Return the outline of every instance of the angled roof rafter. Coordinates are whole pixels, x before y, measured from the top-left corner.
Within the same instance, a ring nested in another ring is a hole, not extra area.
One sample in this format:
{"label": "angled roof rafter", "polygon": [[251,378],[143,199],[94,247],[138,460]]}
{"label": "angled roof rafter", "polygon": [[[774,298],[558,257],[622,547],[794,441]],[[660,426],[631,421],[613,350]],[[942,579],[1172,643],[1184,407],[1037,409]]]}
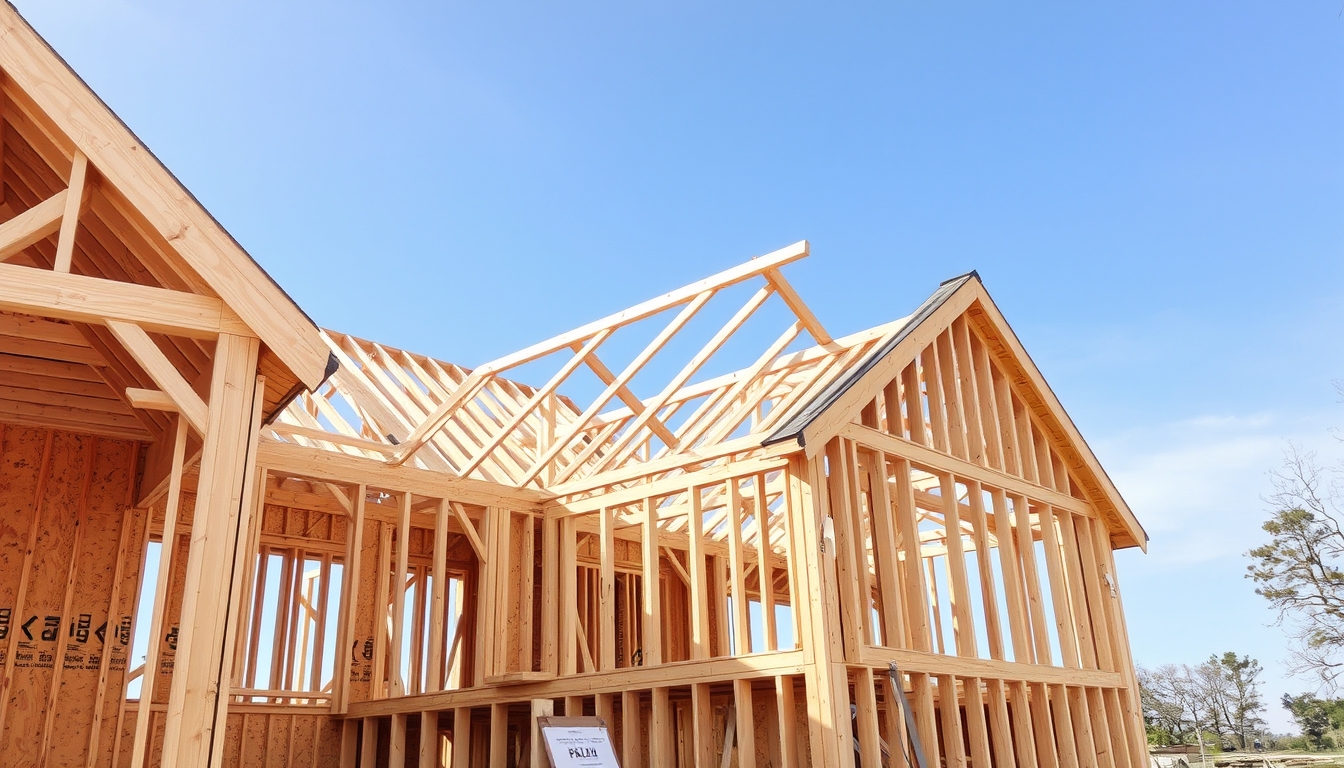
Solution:
{"label": "angled roof rafter", "polygon": [[[169,246],[173,255],[197,273],[306,387],[317,387],[329,372],[329,357],[311,321],[27,23],[8,3],[0,5],[0,68],[4,74],[4,117],[9,117],[14,106],[29,113],[27,121],[15,121],[21,133],[28,124],[39,130],[26,132],[28,138],[44,145],[47,162],[77,190],[81,203],[85,189],[83,168],[96,169],[99,183],[108,185],[127,200],[131,207]],[[75,223],[67,219],[58,234],[53,263],[57,273],[67,269],[74,254]],[[82,206],[62,201],[61,214],[76,211]]]}

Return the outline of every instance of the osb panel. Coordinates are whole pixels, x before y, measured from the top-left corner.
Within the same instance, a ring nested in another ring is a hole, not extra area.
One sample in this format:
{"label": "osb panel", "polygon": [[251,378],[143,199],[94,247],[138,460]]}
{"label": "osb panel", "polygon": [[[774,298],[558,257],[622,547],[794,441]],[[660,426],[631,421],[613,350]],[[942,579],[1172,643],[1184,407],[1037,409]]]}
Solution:
{"label": "osb panel", "polygon": [[[129,655],[136,582],[126,576],[139,574],[142,547],[135,522],[144,516],[130,513],[127,492],[133,477],[134,445],[100,439],[96,453],[88,503],[89,517],[83,521],[80,554],[76,567],[71,614],[65,622],[66,649],[51,738],[52,750],[49,760],[64,764],[64,759],[84,754],[93,725],[104,652],[107,656],[106,691],[101,721],[108,718],[108,698],[120,702]],[[121,583],[116,591],[117,605],[110,611],[119,558],[122,562]],[[110,756],[110,744],[99,739],[99,753]]]}
{"label": "osb panel", "polygon": [[223,765],[229,768],[316,768],[336,765],[339,759],[340,737],[340,723],[323,714],[292,707],[249,707],[247,711],[230,712],[227,719]]}
{"label": "osb panel", "polygon": [[[126,552],[127,561],[123,568],[121,582],[117,592],[117,603],[111,608],[106,633],[111,636],[115,625],[117,644],[109,651],[108,672],[99,732],[96,766],[112,766],[118,737],[118,720],[122,707],[127,674],[138,661],[128,658],[130,645],[121,641],[134,635],[132,619],[138,598],[149,517],[148,510],[136,509],[130,526]],[[148,617],[141,618],[148,622]]]}
{"label": "osb panel", "polygon": [[382,523],[365,520],[360,559],[361,568],[356,577],[359,581],[358,600],[353,622],[351,647],[340,651],[350,654],[351,662],[349,677],[349,701],[354,702],[368,700],[371,691],[375,637],[375,618],[377,614],[378,568],[388,568],[387,564],[379,562],[379,546]]}
{"label": "osb panel", "polygon": [[[128,606],[133,604],[134,585],[111,606],[118,559],[123,558],[121,592],[139,571],[139,530],[126,517],[137,447],[133,442],[0,424],[0,650],[13,673],[13,688],[0,698],[6,729],[0,736],[0,750],[6,765],[24,766],[38,763],[45,742],[52,764],[83,763],[89,744],[105,653],[109,688],[101,717],[117,709],[130,638]],[[25,572],[28,580],[26,594],[19,595]],[[54,697],[55,709],[50,719],[46,708]],[[25,555],[29,540],[36,542],[30,557]],[[111,745],[101,742],[99,752],[106,755]],[[108,732],[104,721],[99,733]]]}

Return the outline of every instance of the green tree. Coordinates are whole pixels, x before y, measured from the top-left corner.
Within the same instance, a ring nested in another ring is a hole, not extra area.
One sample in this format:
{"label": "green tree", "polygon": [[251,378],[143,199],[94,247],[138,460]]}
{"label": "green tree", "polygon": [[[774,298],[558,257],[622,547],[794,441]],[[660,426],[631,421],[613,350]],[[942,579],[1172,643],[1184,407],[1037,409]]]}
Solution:
{"label": "green tree", "polygon": [[1311,749],[1320,749],[1328,747],[1326,734],[1333,728],[1339,727],[1339,720],[1332,716],[1333,702],[1323,700],[1310,693],[1305,693],[1297,696],[1283,695],[1281,701],[1283,706],[1288,709],[1301,730]]}

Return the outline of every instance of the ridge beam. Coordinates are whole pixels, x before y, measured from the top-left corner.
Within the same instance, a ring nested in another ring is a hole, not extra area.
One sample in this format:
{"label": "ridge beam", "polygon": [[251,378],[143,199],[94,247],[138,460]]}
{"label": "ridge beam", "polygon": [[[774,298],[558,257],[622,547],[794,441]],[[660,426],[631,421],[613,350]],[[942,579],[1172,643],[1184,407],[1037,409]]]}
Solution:
{"label": "ridge beam", "polygon": [[810,251],[809,242],[803,240],[658,297],[552,338],[480,366],[477,371],[501,372],[567,347],[576,342],[582,342],[600,330],[628,325],[689,301],[701,293],[733,285],[808,256]]}

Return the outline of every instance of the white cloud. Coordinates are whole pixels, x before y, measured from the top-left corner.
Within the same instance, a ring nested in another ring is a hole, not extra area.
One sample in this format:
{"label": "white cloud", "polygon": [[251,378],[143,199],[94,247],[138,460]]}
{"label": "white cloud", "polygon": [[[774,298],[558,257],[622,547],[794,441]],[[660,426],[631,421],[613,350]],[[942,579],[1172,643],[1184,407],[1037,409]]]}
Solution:
{"label": "white cloud", "polygon": [[1281,465],[1287,440],[1309,449],[1330,450],[1329,419],[1340,414],[1324,414],[1288,419],[1268,412],[1235,415],[1209,414],[1157,426],[1137,428],[1096,445],[1114,481],[1149,534],[1152,566],[1184,565],[1242,553],[1262,539],[1260,526],[1268,512],[1263,498],[1272,491],[1269,472]]}

